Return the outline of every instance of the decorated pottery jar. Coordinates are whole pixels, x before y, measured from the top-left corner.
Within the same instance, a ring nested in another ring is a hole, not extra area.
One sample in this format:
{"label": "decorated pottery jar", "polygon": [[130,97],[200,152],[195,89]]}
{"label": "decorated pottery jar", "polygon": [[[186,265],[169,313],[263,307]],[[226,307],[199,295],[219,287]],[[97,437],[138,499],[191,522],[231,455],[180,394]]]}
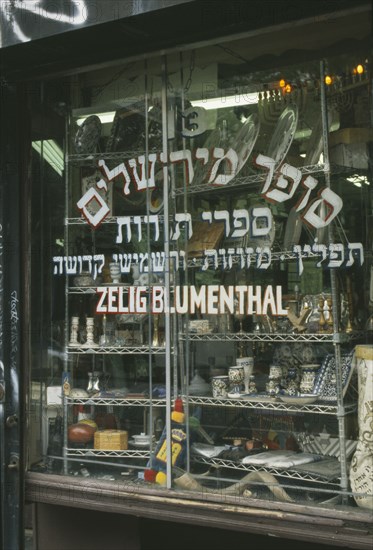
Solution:
{"label": "decorated pottery jar", "polygon": [[226,398],[229,390],[229,377],[226,375],[223,376],[216,376],[212,378],[211,383],[212,389],[212,393],[214,398]]}
{"label": "decorated pottery jar", "polygon": [[231,366],[228,370],[228,375],[231,388],[231,393],[233,393],[239,395],[241,390],[241,386],[244,380],[245,375],[244,374],[244,367],[242,366]]}

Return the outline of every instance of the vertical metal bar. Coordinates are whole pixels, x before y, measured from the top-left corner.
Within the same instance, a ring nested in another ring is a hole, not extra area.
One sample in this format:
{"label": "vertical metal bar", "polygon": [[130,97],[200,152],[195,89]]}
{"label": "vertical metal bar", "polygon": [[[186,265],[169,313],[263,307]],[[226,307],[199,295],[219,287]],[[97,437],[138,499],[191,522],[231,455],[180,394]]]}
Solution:
{"label": "vertical metal bar", "polygon": [[[153,367],[152,369],[153,356],[151,352],[152,344],[152,316],[149,304],[148,321],[148,345],[149,349],[148,358],[148,367],[149,371],[148,375],[149,383],[149,412],[148,417],[145,413],[144,418],[147,419],[150,439],[150,453],[152,449],[153,433]],[[148,68],[147,59],[144,62],[144,113],[145,135],[145,168],[146,178],[148,183],[149,167],[149,104],[148,81]],[[150,190],[147,182],[146,190],[146,210],[147,220],[149,220],[150,211]],[[148,302],[150,305],[151,287],[151,283],[153,271],[153,265],[150,263],[150,270],[148,274]],[[151,258],[151,248],[150,225],[149,221],[147,223],[148,258]],[[146,434],[147,432],[147,427],[144,421],[144,428]]]}
{"label": "vertical metal bar", "polygon": [[[343,491],[348,490],[348,473],[346,449],[345,409],[343,398],[343,386],[341,362],[341,350],[338,338],[339,330],[339,296],[337,284],[336,272],[336,268],[330,268],[330,274],[332,302],[334,344],[334,349],[336,368],[337,413],[340,453],[341,480],[340,485]],[[329,129],[325,79],[325,63],[323,59],[320,63],[321,103],[323,134],[323,145],[325,182],[327,187],[331,188],[331,175],[329,155],[329,144],[328,133]],[[334,221],[328,227],[328,243],[334,243]]]}
{"label": "vertical metal bar", "polygon": [[[189,368],[189,349],[190,343],[188,337],[189,331],[185,330],[187,337],[186,341],[181,344],[186,347],[183,355],[180,359],[180,365],[183,367],[181,371],[181,386],[182,392],[185,396],[185,401],[184,405],[186,422],[186,433],[187,437],[186,454],[186,466],[187,472],[190,472],[190,434],[189,411],[189,400],[188,389],[190,377]],[[181,105],[182,111],[184,111],[185,105],[183,59],[183,55],[180,51],[180,71],[181,93]],[[183,188],[184,192],[183,197],[183,209],[185,214],[187,213],[188,207],[187,185],[186,176],[186,168],[184,164],[184,171]],[[189,287],[188,268],[184,273],[184,279],[183,284]],[[188,312],[185,316],[186,328],[189,324],[189,315]],[[184,245],[187,254],[187,234],[185,234]],[[186,140],[184,135],[182,141],[184,151],[186,148]],[[182,116],[182,131],[184,128],[185,122]],[[188,257],[186,253],[186,263],[188,266]],[[184,365],[183,359],[185,362],[185,368]],[[182,331],[184,329],[180,327]]]}
{"label": "vertical metal bar", "polygon": [[170,251],[169,202],[168,156],[168,136],[167,125],[168,121],[167,104],[167,57],[163,55],[162,60],[162,153],[164,166],[163,167],[163,191],[164,213],[164,243],[165,265],[165,289],[164,302],[167,307],[165,307],[165,351],[166,395],[166,437],[167,453],[166,484],[167,488],[171,488],[172,483],[171,458],[172,457],[171,450],[171,343],[170,314],[168,306],[170,302]]}
{"label": "vertical metal bar", "polygon": [[[69,136],[71,120],[71,115],[70,108],[67,108],[65,118],[65,140],[64,144],[65,148],[64,167],[65,196],[64,241],[65,254],[68,255],[69,235],[68,216],[69,218],[69,179],[70,175],[69,156],[70,151],[69,146],[70,141]],[[71,388],[73,384],[73,369],[70,369],[70,364],[69,356],[67,352],[67,348],[69,340],[69,327],[70,323],[69,318],[68,289],[68,276],[65,274],[65,313],[64,336],[64,347],[65,351],[64,366],[65,373],[70,371],[71,382]],[[68,472],[67,450],[68,446],[68,415],[69,409],[67,400],[63,394],[62,402],[63,410],[63,472],[66,476]]]}

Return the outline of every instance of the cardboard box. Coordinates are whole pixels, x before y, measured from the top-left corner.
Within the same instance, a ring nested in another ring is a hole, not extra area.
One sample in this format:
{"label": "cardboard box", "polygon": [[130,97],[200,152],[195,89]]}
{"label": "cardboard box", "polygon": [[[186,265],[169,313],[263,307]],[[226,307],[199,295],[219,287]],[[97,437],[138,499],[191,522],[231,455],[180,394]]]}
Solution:
{"label": "cardboard box", "polygon": [[349,145],[347,144],[365,143],[373,141],[373,130],[369,128],[343,128],[329,134],[329,146],[332,147],[339,144],[342,144]]}
{"label": "cardboard box", "polygon": [[128,431],[109,429],[95,431],[94,437],[94,449],[101,450],[128,450]]}
{"label": "cardboard box", "polygon": [[352,168],[368,170],[368,165],[369,157],[367,145],[366,143],[352,143],[350,144],[339,144],[330,148],[330,162],[337,165]]}

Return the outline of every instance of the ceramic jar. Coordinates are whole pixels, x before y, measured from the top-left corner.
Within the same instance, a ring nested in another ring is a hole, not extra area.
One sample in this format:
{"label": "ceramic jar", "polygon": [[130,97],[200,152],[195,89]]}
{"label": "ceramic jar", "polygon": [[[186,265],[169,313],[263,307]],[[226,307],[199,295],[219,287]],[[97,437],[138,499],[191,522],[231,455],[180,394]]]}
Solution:
{"label": "ceramic jar", "polygon": [[266,391],[268,395],[272,396],[276,396],[280,391],[280,387],[279,380],[278,378],[274,378],[270,376],[267,383],[266,384]]}
{"label": "ceramic jar", "polygon": [[230,384],[232,393],[237,394],[239,397],[241,390],[241,386],[244,380],[244,370],[243,366],[241,366],[235,365],[237,366],[233,366],[229,367],[228,374]]}
{"label": "ceramic jar", "polygon": [[368,509],[373,510],[373,345],[358,345],[355,349],[355,358],[358,376],[358,418],[359,436],[356,450],[351,462],[350,473],[350,477],[351,487],[354,494],[354,498],[358,506]]}
{"label": "ceramic jar", "polygon": [[269,373],[269,377],[273,379],[278,379],[279,381],[282,377],[283,371],[282,366],[276,365],[271,365],[270,368]]}
{"label": "ceramic jar", "polygon": [[245,393],[249,393],[249,387],[250,377],[253,372],[254,366],[254,359],[255,358],[247,356],[249,357],[245,357],[237,358],[236,362],[238,366],[242,366],[244,370],[244,379]]}
{"label": "ceramic jar", "polygon": [[316,375],[318,370],[320,366],[319,364],[305,364],[301,366],[302,371],[302,375],[300,383],[300,392],[304,394],[309,394],[313,393],[315,384]]}
{"label": "ceramic jar", "polygon": [[113,284],[119,284],[121,279],[121,269],[119,263],[111,262],[109,265],[110,276],[112,280]]}
{"label": "ceramic jar", "polygon": [[212,393],[214,398],[226,398],[229,390],[229,377],[225,375],[226,376],[217,376],[213,377],[211,381],[212,389]]}

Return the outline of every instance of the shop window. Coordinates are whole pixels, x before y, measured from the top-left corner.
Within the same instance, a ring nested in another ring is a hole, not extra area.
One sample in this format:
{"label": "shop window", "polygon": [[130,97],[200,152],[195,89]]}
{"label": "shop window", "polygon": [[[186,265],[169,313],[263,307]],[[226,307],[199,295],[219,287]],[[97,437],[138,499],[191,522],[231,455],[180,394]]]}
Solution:
{"label": "shop window", "polygon": [[52,167],[46,149],[53,135],[34,142],[32,304],[34,357],[31,371],[32,439],[41,443],[30,447],[30,469],[148,486],[241,497],[243,505],[255,497],[323,505],[335,497],[354,506],[367,502],[370,488],[355,482],[363,419],[357,415],[357,364],[371,340],[371,184],[369,157],[373,132],[369,126],[368,62],[362,54],[284,63],[284,55],[268,69],[246,61],[251,42],[240,40],[235,48],[212,46],[67,78],[68,100],[58,114],[64,121],[64,169]]}

